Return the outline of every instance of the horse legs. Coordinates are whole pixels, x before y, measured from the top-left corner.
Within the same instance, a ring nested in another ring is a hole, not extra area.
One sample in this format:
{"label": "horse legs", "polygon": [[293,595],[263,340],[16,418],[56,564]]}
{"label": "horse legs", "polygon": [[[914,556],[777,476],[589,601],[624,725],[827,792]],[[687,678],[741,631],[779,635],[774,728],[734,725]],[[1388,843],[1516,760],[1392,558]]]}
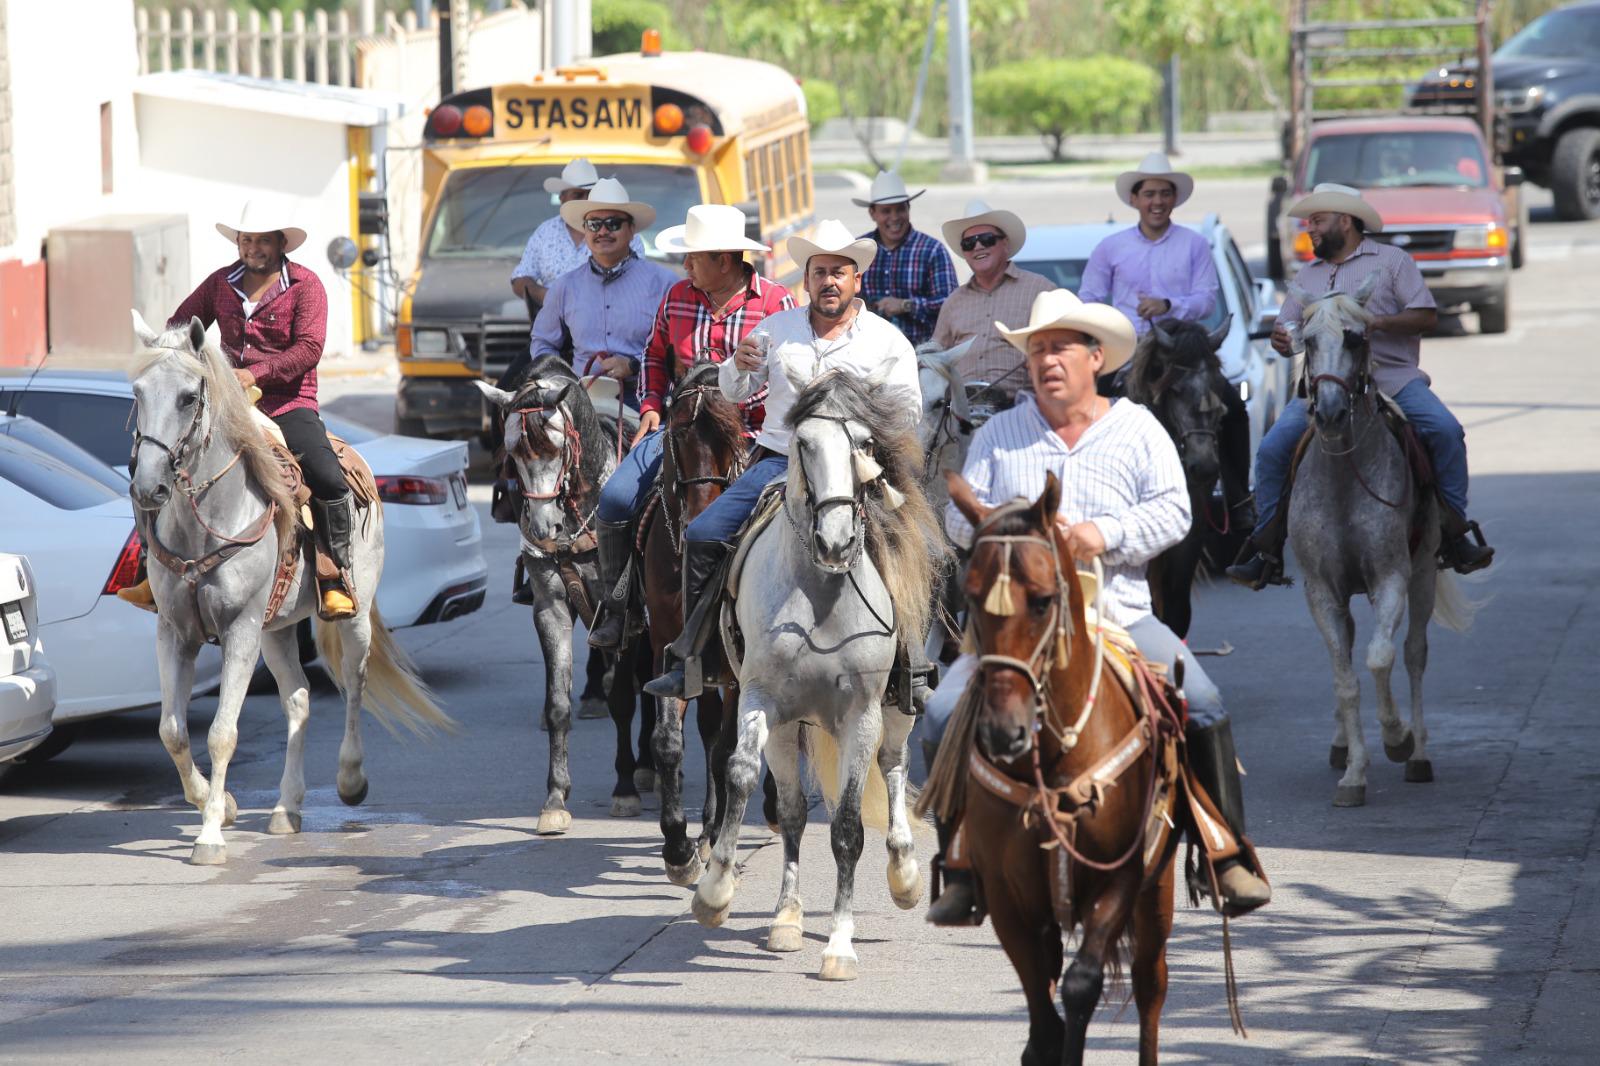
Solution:
{"label": "horse legs", "polygon": [[1345,772],[1337,784],[1334,806],[1360,806],[1365,804],[1366,772],[1369,761],[1359,715],[1359,682],[1352,665],[1354,625],[1347,601],[1341,598],[1324,582],[1308,574],[1305,579],[1306,598],[1313,618],[1327,645],[1334,675],[1335,715],[1339,725],[1338,737],[1343,737],[1347,746]]}
{"label": "horse legs", "polygon": [[[635,780],[636,765],[631,730],[637,704],[635,672],[632,668],[632,649],[625,643],[616,656],[612,669],[612,682],[607,698],[609,711],[616,733],[614,764],[616,783],[612,791],[611,817],[639,817],[642,807]],[[600,653],[591,651],[590,659],[597,657]]]}
{"label": "horse legs", "polygon": [[230,809],[237,810],[231,798],[225,792],[228,766],[237,744],[237,722],[260,648],[259,622],[239,620],[222,634],[223,664],[217,709],[208,734],[208,752],[211,764],[210,786],[202,811],[202,826],[188,861],[196,865],[220,865],[226,861],[226,847],[222,829]]}
{"label": "horse legs", "polygon": [[889,856],[887,874],[892,899],[900,909],[912,909],[920,901],[923,887],[919,867],[914,854],[911,826],[907,812],[908,760],[908,738],[916,720],[913,716],[892,711],[883,715],[883,735],[876,756],[879,769],[886,783],[889,819],[886,843]]}
{"label": "horse legs", "polygon": [[761,767],[761,757],[768,735],[768,709],[775,705],[758,686],[744,688],[739,699],[736,741],[725,766],[727,802],[720,813],[721,825],[707,867],[697,886],[692,908],[697,921],[711,927],[720,926],[726,919],[736,885],[735,865],[739,831],[749,798],[757,783]]}
{"label": "horse legs", "polygon": [[339,671],[346,703],[345,726],[339,753],[339,767],[336,777],[336,786],[339,797],[347,805],[360,805],[368,795],[368,781],[364,772],[364,749],[361,731],[362,710],[372,638],[372,621],[370,612],[364,611],[348,619],[334,623],[318,622],[341,626],[342,645],[342,662],[328,666]]}
{"label": "horse legs", "polygon": [[1140,1027],[1140,1066],[1155,1066],[1158,1058],[1160,1017],[1168,989],[1168,968],[1166,958],[1166,946],[1173,924],[1173,897],[1174,863],[1169,859],[1162,874],[1154,883],[1139,894],[1134,911],[1134,955],[1131,974]]}
{"label": "horse legs", "polygon": [[538,819],[537,832],[546,835],[563,833],[571,827],[572,817],[564,805],[571,788],[568,753],[571,724],[571,686],[572,678],[571,615],[560,580],[553,569],[540,568],[529,575],[535,589],[534,621],[544,660],[546,677],[544,714],[549,732],[549,767],[547,775],[547,795]]}
{"label": "horse legs", "polygon": [[193,761],[188,729],[187,716],[193,685],[198,645],[184,641],[175,629],[165,624],[160,624],[157,633],[158,669],[162,690],[162,710],[158,734],[177,768],[186,801],[198,808],[204,808],[209,794],[209,784]]}
{"label": "horse legs", "polygon": [[1082,1066],[1088,1025],[1100,1000],[1103,988],[1105,962],[1132,915],[1143,870],[1136,864],[1106,875],[1102,888],[1093,898],[1084,916],[1082,941],[1077,954],[1064,974],[1059,988],[1066,1019],[1065,1046],[1061,1061],[1072,1066]]}
{"label": "horse legs", "polygon": [[648,638],[641,638],[635,645],[632,660],[634,679],[633,690],[640,702],[639,711],[638,758],[633,774],[635,789],[646,794],[655,792],[657,785],[656,764],[654,754],[654,736],[658,721],[656,700],[642,698],[643,686],[657,674],[652,668],[653,659]]}
{"label": "horse legs", "polygon": [[1019,978],[1027,1004],[1029,1019],[1029,1037],[1021,1059],[1023,1066],[1056,1066],[1061,1060],[1065,1037],[1065,1028],[1053,1000],[1054,983],[1062,967],[1061,929],[1048,914],[1043,922],[1029,921],[1029,915],[998,885],[990,894],[991,907],[990,916],[996,935]]}
{"label": "horse legs", "polygon": [[291,834],[300,832],[302,823],[301,811],[305,795],[304,760],[305,732],[310,712],[308,682],[300,662],[296,627],[291,626],[263,633],[261,641],[264,659],[278,686],[280,700],[287,723],[285,759],[278,801],[271,815],[267,832],[275,834]]}
{"label": "horse legs", "polygon": [[860,971],[852,943],[854,930],[853,897],[856,867],[864,844],[861,804],[870,761],[882,735],[881,711],[874,701],[858,716],[842,737],[839,774],[842,785],[831,823],[831,841],[837,869],[836,892],[829,940],[824,952],[819,977],[824,980],[854,980]]}
{"label": "horse legs", "polygon": [[799,866],[801,841],[807,820],[807,810],[799,766],[800,723],[794,722],[779,727],[771,733],[766,748],[767,763],[778,789],[778,815],[782,836],[784,863],[777,905],[768,935],[767,949],[777,952],[799,951],[803,944],[804,911],[799,891]]}
{"label": "horse legs", "polygon": [[1414,751],[1406,764],[1405,781],[1424,784],[1433,780],[1433,771],[1426,747],[1428,736],[1423,713],[1423,680],[1428,658],[1428,628],[1434,608],[1437,576],[1430,557],[1413,566],[1408,609],[1408,629],[1404,646],[1404,657],[1410,687],[1412,736],[1414,741]]}
{"label": "horse legs", "polygon": [[1407,595],[1406,583],[1398,574],[1391,574],[1378,584],[1372,599],[1374,610],[1374,626],[1367,652],[1367,666],[1374,679],[1377,698],[1378,714],[1385,754],[1392,762],[1403,762],[1409,758],[1414,748],[1414,741],[1399,716],[1392,693],[1391,676],[1396,654],[1395,639],[1406,609]]}
{"label": "horse legs", "polygon": [[597,718],[609,714],[609,702],[605,678],[607,669],[606,656],[599,654],[590,654],[586,660],[585,685],[579,697],[580,717],[589,718]]}
{"label": "horse legs", "polygon": [[[705,790],[698,850],[702,861],[708,856],[724,796],[724,779],[723,766],[717,759],[725,760],[728,749],[720,744],[724,715],[724,693],[720,690],[713,689],[702,692],[696,702],[697,725],[705,760]],[[737,697],[735,689],[732,699],[736,705]]]}

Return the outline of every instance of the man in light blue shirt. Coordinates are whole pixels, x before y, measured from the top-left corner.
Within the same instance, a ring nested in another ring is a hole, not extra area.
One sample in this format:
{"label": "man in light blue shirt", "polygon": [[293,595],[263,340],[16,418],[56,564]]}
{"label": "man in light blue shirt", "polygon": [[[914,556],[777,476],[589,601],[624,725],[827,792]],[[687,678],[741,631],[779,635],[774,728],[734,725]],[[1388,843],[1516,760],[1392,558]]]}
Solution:
{"label": "man in light blue shirt", "polygon": [[[587,158],[579,157],[568,163],[559,176],[545,179],[544,189],[558,198],[558,213],[541,223],[533,232],[526,244],[521,258],[511,278],[511,287],[517,295],[532,304],[542,305],[546,299],[548,287],[559,277],[584,264],[590,255],[586,234],[581,228],[568,225],[559,215],[559,205],[588,198],[590,190],[599,179],[594,167]],[[646,251],[641,235],[635,233],[630,246],[636,255],[643,257]]]}

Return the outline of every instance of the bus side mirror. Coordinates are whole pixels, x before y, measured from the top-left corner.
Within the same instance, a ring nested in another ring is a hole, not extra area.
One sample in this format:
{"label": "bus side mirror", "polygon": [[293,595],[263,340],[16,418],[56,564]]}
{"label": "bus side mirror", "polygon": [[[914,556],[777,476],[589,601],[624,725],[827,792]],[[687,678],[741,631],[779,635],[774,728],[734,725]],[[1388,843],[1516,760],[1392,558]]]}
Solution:
{"label": "bus side mirror", "polygon": [[747,239],[760,243],[764,243],[761,236],[762,232],[759,203],[753,199],[736,205],[745,216],[744,234]]}

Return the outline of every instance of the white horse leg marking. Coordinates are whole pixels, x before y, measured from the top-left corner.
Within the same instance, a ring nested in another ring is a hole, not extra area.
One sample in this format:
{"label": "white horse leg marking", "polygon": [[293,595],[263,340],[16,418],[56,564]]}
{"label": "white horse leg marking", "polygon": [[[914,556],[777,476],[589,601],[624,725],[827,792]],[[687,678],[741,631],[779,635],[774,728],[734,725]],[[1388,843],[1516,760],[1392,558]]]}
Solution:
{"label": "white horse leg marking", "polygon": [[1348,602],[1319,578],[1307,573],[1305,580],[1306,597],[1313,617],[1327,645],[1334,675],[1335,713],[1349,746],[1348,759],[1344,774],[1337,785],[1334,802],[1336,806],[1359,806],[1365,803],[1366,771],[1369,761],[1359,715],[1360,703],[1359,682],[1352,664],[1354,625]]}
{"label": "white horse leg marking", "polygon": [[364,801],[368,792],[368,781],[364,773],[364,750],[361,733],[361,715],[372,634],[370,613],[364,610],[353,617],[333,624],[342,626],[342,663],[326,665],[341,671],[346,699],[345,728],[339,755],[339,768],[336,780],[338,795],[347,805],[357,805]]}
{"label": "white horse leg marking", "polygon": [[775,913],[769,929],[767,945],[769,950],[780,952],[799,951],[803,944],[804,911],[799,889],[799,866],[801,841],[807,820],[805,797],[799,766],[800,723],[792,721],[773,730],[766,746],[767,762],[777,784],[779,821],[782,834],[784,865]]}
{"label": "white horse leg marking", "polygon": [[280,700],[287,722],[287,735],[284,766],[280,784],[280,795],[269,820],[268,832],[275,834],[300,833],[305,792],[304,766],[305,730],[310,713],[308,681],[299,661],[298,641],[294,625],[262,633],[262,653],[279,689]]}
{"label": "white horse leg marking", "polygon": [[758,782],[762,752],[768,739],[768,707],[771,702],[758,687],[752,686],[741,691],[736,745],[728,760],[726,779],[727,806],[722,815],[722,826],[705,872],[698,883],[693,902],[693,912],[697,920],[710,927],[720,926],[726,919],[736,885],[735,871],[739,833],[749,797]]}
{"label": "white horse leg marking", "polygon": [[1407,738],[1405,726],[1398,713],[1392,693],[1391,676],[1396,656],[1396,637],[1405,613],[1407,594],[1405,575],[1396,570],[1385,576],[1372,598],[1374,609],[1374,626],[1367,652],[1367,666],[1374,678],[1377,697],[1378,713],[1385,753],[1391,761],[1403,761],[1410,756],[1411,745]]}
{"label": "white horse leg marking", "polygon": [[202,828],[193,847],[189,862],[196,865],[218,865],[226,862],[226,847],[222,829],[232,799],[226,793],[227,768],[236,749],[238,719],[260,648],[260,630],[258,624],[246,621],[237,623],[222,635],[221,644],[224,656],[217,710],[208,735],[208,749],[212,770],[209,792],[203,810]]}
{"label": "white horse leg marking", "polygon": [[894,711],[880,712],[884,722],[883,735],[877,753],[878,766],[886,782],[889,814],[889,825],[886,841],[889,857],[887,873],[892,900],[902,909],[913,909],[921,899],[922,883],[919,867],[914,854],[911,828],[906,803],[908,766],[907,741],[916,718]]}
{"label": "white horse leg marking", "polygon": [[162,710],[158,734],[176,765],[186,801],[199,808],[203,807],[209,794],[209,783],[193,762],[188,728],[187,715],[193,684],[198,645],[188,643],[170,626],[163,623],[158,626],[157,641],[158,670],[162,689]]}
{"label": "white horse leg marking", "polygon": [[537,832],[544,835],[564,834],[571,827],[572,817],[565,804],[571,788],[568,748],[570,739],[573,662],[571,642],[572,616],[567,603],[564,585],[553,563],[542,559],[530,566],[529,578],[535,591],[534,624],[545,665],[544,717],[548,727],[549,761],[547,773],[547,794],[538,818]]}
{"label": "white horse leg marking", "polygon": [[861,803],[869,765],[882,734],[880,709],[875,702],[866,707],[853,724],[854,728],[841,738],[839,778],[843,782],[831,826],[831,840],[837,868],[837,879],[832,928],[819,975],[822,980],[854,980],[859,974],[859,965],[853,946],[853,894],[856,867],[863,849],[864,835],[861,817]]}

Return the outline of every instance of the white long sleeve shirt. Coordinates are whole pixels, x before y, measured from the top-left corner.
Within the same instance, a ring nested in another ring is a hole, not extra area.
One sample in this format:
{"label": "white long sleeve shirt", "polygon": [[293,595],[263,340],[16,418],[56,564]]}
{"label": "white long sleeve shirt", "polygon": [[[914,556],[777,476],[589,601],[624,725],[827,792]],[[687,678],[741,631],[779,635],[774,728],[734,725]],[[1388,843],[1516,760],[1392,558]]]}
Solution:
{"label": "white long sleeve shirt", "polygon": [[[1019,497],[1035,500],[1043,491],[1047,472],[1054,471],[1063,486],[1059,514],[1068,523],[1094,522],[1105,540],[1105,613],[1110,621],[1125,627],[1151,613],[1151,599],[1144,572],[1147,561],[1182,539],[1191,527],[1191,512],[1180,458],[1168,434],[1145,407],[1124,399],[1115,401],[1108,413],[1087,428],[1075,446],[1069,447],[1047,423],[1029,393],[1021,393],[1016,406],[991,418],[975,435],[963,473],[981,503],[994,507]],[[970,524],[952,503],[946,510],[946,529],[955,543],[970,547],[974,532]]]}
{"label": "white long sleeve shirt", "polygon": [[894,394],[904,413],[907,429],[913,429],[922,416],[922,400],[915,352],[902,333],[883,318],[868,310],[858,298],[856,315],[844,334],[830,341],[817,337],[812,327],[808,307],[798,307],[767,316],[754,332],[770,335],[765,363],[752,372],[740,371],[731,357],[719,365],[719,384],[724,394],[735,403],[745,400],[766,384],[769,389],[765,403],[765,421],[755,443],[787,456],[792,434],[785,421],[798,393],[793,382],[776,366],[779,356],[804,383],[830,370],[842,368],[865,380],[888,367],[888,379],[883,387]]}

